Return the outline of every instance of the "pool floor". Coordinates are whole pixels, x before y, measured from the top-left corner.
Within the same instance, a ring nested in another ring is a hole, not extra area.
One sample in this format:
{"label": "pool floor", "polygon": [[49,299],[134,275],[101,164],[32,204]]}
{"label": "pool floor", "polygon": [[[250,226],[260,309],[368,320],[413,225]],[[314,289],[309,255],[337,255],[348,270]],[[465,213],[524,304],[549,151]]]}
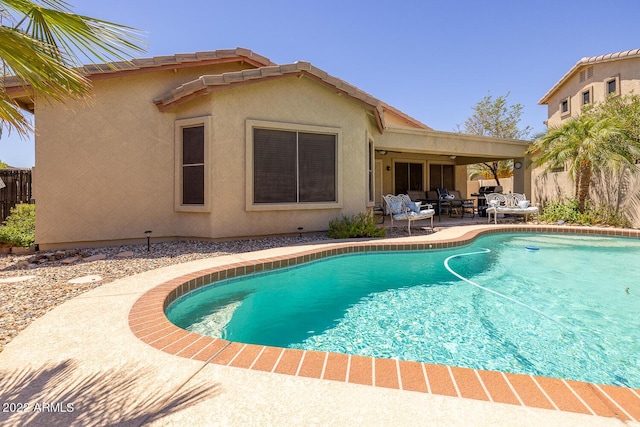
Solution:
{"label": "pool floor", "polygon": [[576,233],[640,238],[639,230],[592,229],[575,227],[498,226],[485,230],[475,230],[458,240],[400,243],[385,241],[354,242],[325,245],[313,250],[303,250],[292,255],[233,264],[194,273],[168,281],[143,295],[133,306],[129,315],[129,326],[133,333],[144,342],[164,352],[178,356],[226,366],[311,378],[441,395],[616,418],[623,421],[640,421],[640,389],[593,384],[570,380],[396,360],[323,352],[298,350],[239,343],[202,336],[179,328],[169,322],[164,313],[167,306],[181,295],[211,282],[261,271],[290,266],[334,255],[372,251],[439,249],[465,245],[480,235],[499,232]]}

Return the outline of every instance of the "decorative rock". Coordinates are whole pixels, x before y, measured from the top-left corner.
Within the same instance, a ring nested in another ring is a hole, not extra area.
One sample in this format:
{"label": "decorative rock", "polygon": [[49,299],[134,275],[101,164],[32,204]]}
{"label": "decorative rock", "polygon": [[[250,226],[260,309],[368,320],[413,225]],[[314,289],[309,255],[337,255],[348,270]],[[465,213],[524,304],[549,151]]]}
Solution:
{"label": "decorative rock", "polygon": [[67,256],[65,251],[56,251],[53,255],[54,258],[57,259],[62,259],[66,257]]}
{"label": "decorative rock", "polygon": [[[17,258],[0,255],[0,279],[7,279],[13,276],[36,274],[36,278],[15,284],[0,284],[0,352],[19,333],[31,324],[33,320],[44,315],[54,307],[83,293],[115,280],[135,274],[184,262],[278,247],[295,245],[329,239],[324,232],[314,234],[304,234],[302,238],[296,236],[275,237],[234,241],[188,241],[156,242],[151,253],[146,253],[146,245],[128,245],[79,250],[74,254],[83,259],[96,254],[105,254],[109,262],[78,262],[68,265],[56,260],[50,262],[47,255],[53,256],[55,252],[36,253],[46,262],[33,264],[33,270],[16,266],[18,261],[26,261],[30,254]],[[103,280],[80,284],[72,284],[67,281],[88,275],[100,275]],[[129,252],[128,257],[115,258],[115,254]],[[149,255],[137,258],[135,254]]]}
{"label": "decorative rock", "polygon": [[79,258],[75,257],[68,257],[70,258],[66,258],[61,261],[64,264],[71,264],[79,260]]}
{"label": "decorative rock", "polygon": [[26,260],[21,260],[16,263],[16,266],[21,267],[27,267],[29,264],[30,263]]}
{"label": "decorative rock", "polygon": [[89,262],[106,259],[106,255],[104,254],[97,254],[85,258],[83,259],[85,262]]}
{"label": "decorative rock", "polygon": [[119,258],[124,258],[131,257],[135,254],[131,251],[125,251],[117,254],[115,256]]}
{"label": "decorative rock", "polygon": [[97,282],[102,280],[103,279],[101,276],[97,275],[88,275],[69,280],[68,283],[77,284],[81,284]]}
{"label": "decorative rock", "polygon": [[0,283],[15,283],[30,280],[36,277],[37,276],[30,275],[28,276],[19,276],[6,278],[0,279]]}

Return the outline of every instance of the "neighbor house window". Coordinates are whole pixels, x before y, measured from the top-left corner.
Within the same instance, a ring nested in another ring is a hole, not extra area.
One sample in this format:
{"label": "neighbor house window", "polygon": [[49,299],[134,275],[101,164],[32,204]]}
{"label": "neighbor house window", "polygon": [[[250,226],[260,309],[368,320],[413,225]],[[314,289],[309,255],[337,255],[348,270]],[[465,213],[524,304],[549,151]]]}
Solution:
{"label": "neighbor house window", "polygon": [[208,171],[209,167],[207,158],[208,150],[208,129],[209,117],[176,121],[176,150],[176,172],[175,199],[176,210],[183,211],[208,211],[209,207],[208,186]]}
{"label": "neighbor house window", "polygon": [[333,202],[337,202],[337,135],[320,133],[285,130],[253,128],[253,204],[291,204]]}
{"label": "neighbor house window", "polygon": [[581,99],[582,103],[583,106],[591,103],[591,89],[588,90],[584,91],[583,91],[581,95]]}
{"label": "neighbor house window", "polygon": [[561,115],[565,115],[570,113],[570,98],[564,98],[560,103],[560,111]]}
{"label": "neighbor house window", "polygon": [[609,96],[616,96],[620,94],[619,80],[619,76],[615,76],[615,77],[610,78],[605,81],[605,87],[606,95]]}

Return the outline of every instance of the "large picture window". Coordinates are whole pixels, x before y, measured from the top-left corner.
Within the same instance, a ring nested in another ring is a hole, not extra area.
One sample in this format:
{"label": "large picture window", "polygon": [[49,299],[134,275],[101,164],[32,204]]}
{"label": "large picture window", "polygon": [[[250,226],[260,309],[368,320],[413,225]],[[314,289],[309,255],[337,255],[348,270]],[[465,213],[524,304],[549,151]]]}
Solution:
{"label": "large picture window", "polygon": [[329,134],[269,129],[253,128],[253,204],[321,203],[320,202],[337,202],[337,138],[335,134]]}

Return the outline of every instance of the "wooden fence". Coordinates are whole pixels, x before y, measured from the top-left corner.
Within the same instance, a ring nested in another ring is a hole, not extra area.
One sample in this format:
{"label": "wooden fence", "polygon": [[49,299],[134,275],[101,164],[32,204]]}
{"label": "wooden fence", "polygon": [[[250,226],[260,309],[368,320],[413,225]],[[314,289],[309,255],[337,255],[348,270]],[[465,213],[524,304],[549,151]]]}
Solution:
{"label": "wooden fence", "polygon": [[32,203],[32,174],[31,170],[25,169],[12,169],[0,169],[0,225],[10,213],[11,208],[20,203]]}

